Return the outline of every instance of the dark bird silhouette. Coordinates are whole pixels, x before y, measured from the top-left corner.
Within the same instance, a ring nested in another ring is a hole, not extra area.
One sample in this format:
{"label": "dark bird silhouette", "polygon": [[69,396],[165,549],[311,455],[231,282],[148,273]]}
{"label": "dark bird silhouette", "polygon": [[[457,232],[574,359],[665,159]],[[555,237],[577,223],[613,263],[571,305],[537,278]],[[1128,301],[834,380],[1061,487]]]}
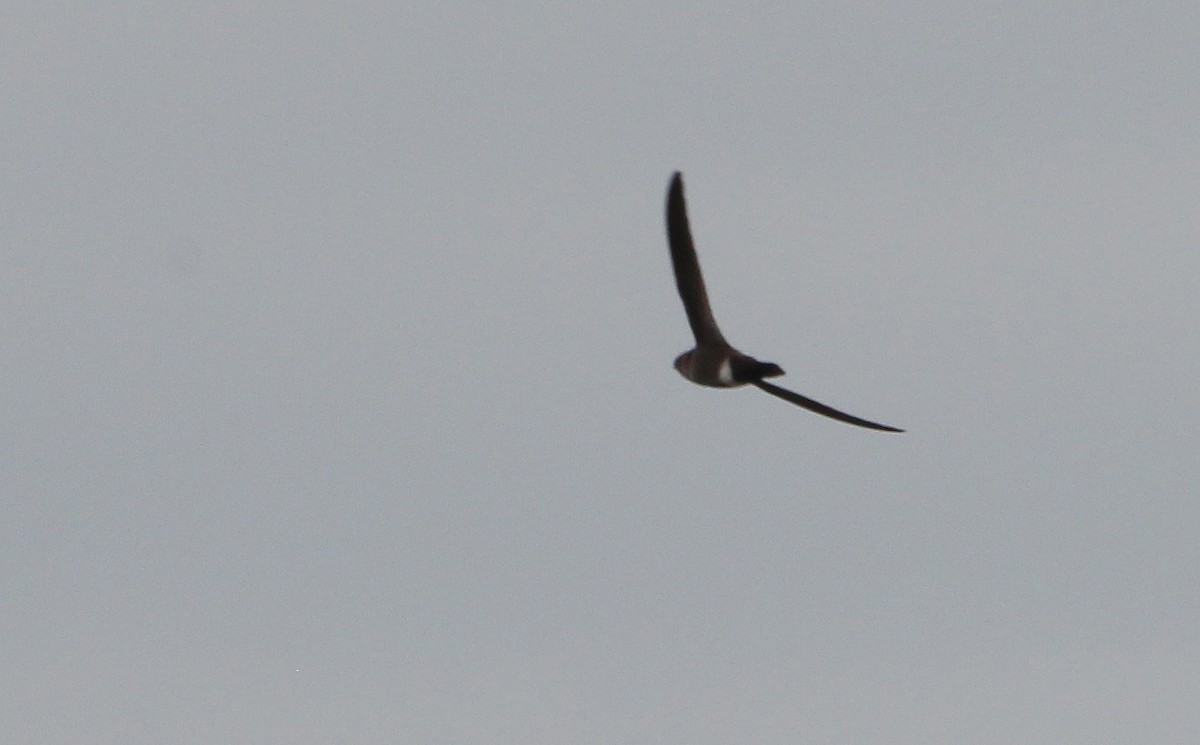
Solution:
{"label": "dark bird silhouette", "polygon": [[785,372],[774,362],[762,362],[735,349],[724,339],[712,313],[689,227],[681,173],[675,172],[669,188],[666,205],[666,218],[668,239],[677,287],[697,345],[677,357],[673,365],[685,378],[700,385],[727,388],[751,384],[772,395],[819,414],[853,425],[889,432],[900,432],[904,430],[858,418],[768,382],[764,378],[781,376]]}

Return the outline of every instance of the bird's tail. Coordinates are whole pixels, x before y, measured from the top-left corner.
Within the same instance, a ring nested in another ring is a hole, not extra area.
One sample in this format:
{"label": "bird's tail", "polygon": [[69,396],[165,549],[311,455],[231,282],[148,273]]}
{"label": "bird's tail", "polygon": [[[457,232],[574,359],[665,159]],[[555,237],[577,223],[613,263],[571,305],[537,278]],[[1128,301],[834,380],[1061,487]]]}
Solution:
{"label": "bird's tail", "polygon": [[782,376],[784,372],[782,368],[776,364],[771,362],[756,362],[754,374],[757,379]]}

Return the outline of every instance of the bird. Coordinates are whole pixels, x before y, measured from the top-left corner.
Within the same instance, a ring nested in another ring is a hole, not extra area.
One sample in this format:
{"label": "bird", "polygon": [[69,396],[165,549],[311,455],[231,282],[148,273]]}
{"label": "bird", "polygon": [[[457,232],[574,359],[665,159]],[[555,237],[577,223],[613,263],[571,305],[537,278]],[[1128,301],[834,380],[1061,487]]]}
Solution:
{"label": "bird", "polygon": [[738,350],[728,343],[721,332],[711,309],[689,226],[682,174],[676,171],[671,179],[666,202],[666,223],[669,246],[677,288],[696,342],[695,347],[679,355],[674,362],[674,367],[683,377],[699,385],[721,388],[731,388],[750,384],[769,394],[816,413],[849,424],[880,431],[899,433],[905,430],[856,417],[764,380],[784,375],[783,369],[776,363],[760,361]]}

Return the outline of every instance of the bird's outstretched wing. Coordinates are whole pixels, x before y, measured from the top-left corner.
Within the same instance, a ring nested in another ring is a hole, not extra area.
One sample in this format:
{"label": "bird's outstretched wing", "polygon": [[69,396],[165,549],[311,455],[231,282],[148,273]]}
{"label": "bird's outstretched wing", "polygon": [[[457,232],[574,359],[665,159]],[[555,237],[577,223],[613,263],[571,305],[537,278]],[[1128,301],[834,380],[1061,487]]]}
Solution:
{"label": "bird's outstretched wing", "polygon": [[711,310],[689,227],[681,173],[676,172],[671,182],[666,203],[666,217],[669,245],[678,291],[684,305],[688,320],[698,345],[726,343],[718,327]]}
{"label": "bird's outstretched wing", "polygon": [[819,414],[853,425],[888,432],[904,432],[904,430],[862,419],[837,410],[789,390],[761,380],[753,381],[753,385],[770,394]]}

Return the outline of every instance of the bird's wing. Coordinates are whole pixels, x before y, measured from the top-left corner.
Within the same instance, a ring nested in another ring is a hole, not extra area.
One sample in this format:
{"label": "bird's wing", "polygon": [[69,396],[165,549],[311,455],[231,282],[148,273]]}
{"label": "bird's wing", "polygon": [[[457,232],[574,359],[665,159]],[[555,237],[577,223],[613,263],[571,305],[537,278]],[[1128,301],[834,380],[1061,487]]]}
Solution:
{"label": "bird's wing", "polygon": [[683,190],[682,175],[677,171],[671,181],[666,204],[666,219],[669,244],[676,282],[690,325],[698,345],[712,343],[725,344],[710,307],[689,227]]}
{"label": "bird's wing", "polygon": [[904,430],[866,420],[850,415],[786,389],[761,380],[752,381],[755,386],[768,393],[789,402],[819,414],[853,425],[888,432],[904,432]]}

